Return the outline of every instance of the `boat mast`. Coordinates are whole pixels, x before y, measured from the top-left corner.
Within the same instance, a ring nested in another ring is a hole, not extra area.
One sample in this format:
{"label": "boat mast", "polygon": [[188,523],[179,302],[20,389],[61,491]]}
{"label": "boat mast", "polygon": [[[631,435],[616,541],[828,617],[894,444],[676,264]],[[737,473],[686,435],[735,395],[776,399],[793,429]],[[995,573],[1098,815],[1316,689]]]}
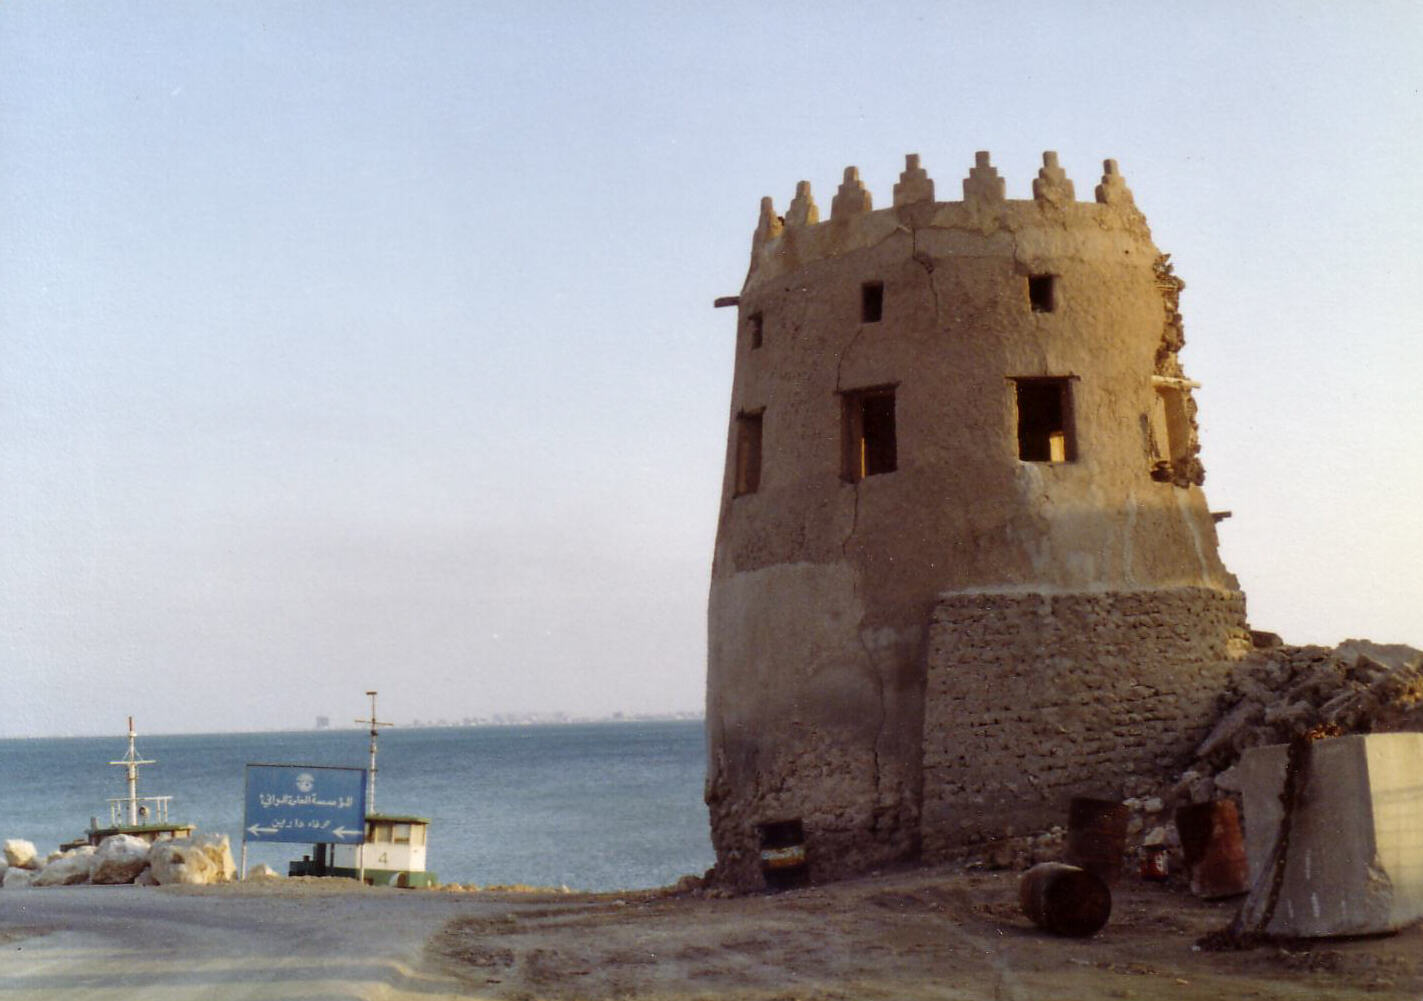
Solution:
{"label": "boat mast", "polygon": [[128,749],[126,757],[118,761],[111,761],[110,765],[125,766],[128,792],[127,801],[129,826],[138,826],[138,809],[137,782],[138,766],[156,763],[155,761],[138,758],[135,746],[136,734],[132,715],[128,719]]}
{"label": "boat mast", "polygon": [[376,701],[377,691],[368,691],[364,693],[371,698],[371,713],[369,719],[358,719],[354,722],[369,724],[370,743],[369,747],[370,759],[368,777],[366,811],[367,815],[375,813],[375,789],[378,728],[384,726],[391,726],[395,724],[387,722],[378,721],[376,710]]}

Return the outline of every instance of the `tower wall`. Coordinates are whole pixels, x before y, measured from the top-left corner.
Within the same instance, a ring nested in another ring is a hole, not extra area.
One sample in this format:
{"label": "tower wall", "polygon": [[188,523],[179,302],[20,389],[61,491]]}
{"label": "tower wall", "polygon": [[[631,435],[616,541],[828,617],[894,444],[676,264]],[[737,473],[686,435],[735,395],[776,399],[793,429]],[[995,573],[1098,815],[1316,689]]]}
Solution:
{"label": "tower wall", "polygon": [[1237,592],[1193,587],[1138,591],[948,593],[935,606],[930,625],[923,752],[923,822],[925,855],[934,858],[955,846],[1063,823],[1063,804],[1075,794],[1117,798],[1134,778],[1161,776],[1180,763],[1207,735],[1230,661],[1248,645],[1243,597]]}
{"label": "tower wall", "polygon": [[[1189,690],[1176,722],[1186,734],[1209,710],[1200,695],[1244,626],[1242,598],[1217,555],[1214,525],[1201,492],[1193,404],[1176,356],[1181,343],[1175,279],[1110,161],[1095,203],[1079,203],[1050,153],[1029,201],[1008,201],[984,153],[956,202],[935,202],[931,182],[911,156],[891,209],[876,211],[852,167],[823,223],[804,181],[783,220],[765,199],[740,303],[727,458],[709,604],[707,795],[721,879],[745,887],[759,883],[758,824],[796,817],[805,826],[812,876],[832,877],[984,835],[992,825],[1042,815],[1042,802],[1013,812],[989,777],[999,765],[953,744],[947,732],[993,716],[993,698],[972,704],[962,680],[975,676],[990,693],[1058,686],[1053,655],[1023,648],[1007,606],[965,617],[956,597],[998,592],[1057,607],[1141,607],[1152,628],[1127,628],[1108,656],[1062,617],[1047,620],[1081,670],[1118,681],[1099,690],[1107,710],[1129,705],[1137,683],[1167,699]],[[1033,733],[1056,703],[1044,697],[1024,706]],[[1126,751],[1093,774],[1124,775]],[[1052,450],[1037,438],[1059,409]],[[1042,786],[1044,802],[1073,784],[1065,779]],[[962,810],[981,811],[984,822],[964,823]]]}

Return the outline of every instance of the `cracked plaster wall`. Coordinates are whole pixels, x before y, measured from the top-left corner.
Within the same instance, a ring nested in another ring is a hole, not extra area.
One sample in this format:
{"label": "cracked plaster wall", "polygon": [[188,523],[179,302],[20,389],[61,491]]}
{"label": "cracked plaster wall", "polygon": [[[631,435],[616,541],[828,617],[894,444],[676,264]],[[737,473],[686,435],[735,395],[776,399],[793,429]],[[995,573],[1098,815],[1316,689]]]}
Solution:
{"label": "cracked plaster wall", "polygon": [[[850,170],[827,222],[821,222],[804,182],[784,221],[765,200],[742,293],[724,480],[709,606],[707,794],[721,880],[741,886],[759,883],[755,824],[796,816],[804,821],[812,877],[832,876],[920,853],[923,837],[925,698],[931,617],[944,591],[993,589],[1065,593],[1193,588],[1233,592],[1237,585],[1217,557],[1214,525],[1195,481],[1154,481],[1152,445],[1140,431],[1156,400],[1153,375],[1179,376],[1180,326],[1160,279],[1161,257],[1123,185],[1105,203],[1077,203],[1057,180],[1032,201],[1004,201],[981,183],[964,202],[933,202],[931,181],[907,184],[912,199],[877,212]],[[1076,461],[1054,464],[1018,460],[1014,377],[1069,377],[1075,418]],[[894,385],[897,470],[851,483],[842,477],[842,391]],[[736,415],[762,412],[761,475],[757,492],[735,496]],[[1058,275],[1056,310],[1033,312],[1026,285],[1029,274]],[[861,285],[883,281],[883,319],[860,323]],[[761,315],[762,345],[751,346],[751,315]]]}

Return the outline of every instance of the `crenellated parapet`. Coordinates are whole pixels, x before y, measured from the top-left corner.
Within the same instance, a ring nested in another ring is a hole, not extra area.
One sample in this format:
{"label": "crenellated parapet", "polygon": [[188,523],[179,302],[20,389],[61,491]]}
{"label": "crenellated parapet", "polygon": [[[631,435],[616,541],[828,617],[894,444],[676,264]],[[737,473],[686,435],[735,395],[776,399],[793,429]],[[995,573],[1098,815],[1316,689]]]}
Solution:
{"label": "crenellated parapet", "polygon": [[1075,201],[1074,185],[1058,162],[1058,154],[1054,151],[1045,151],[1043,155],[1043,164],[1032,184],[1034,200],[1048,205],[1059,206]]}
{"label": "crenellated parapet", "polygon": [[760,215],[757,227],[753,237],[753,253],[759,251],[768,241],[778,238],[784,229],[784,220],[775,214],[772,198],[768,197],[761,198]]}
{"label": "crenellated parapet", "polygon": [[815,225],[819,223],[819,211],[811,193],[811,186],[809,181],[804,180],[799,182],[785,219],[786,226],[797,229]]}
{"label": "crenellated parapet", "polygon": [[934,202],[934,183],[920,164],[920,156],[916,153],[906,155],[906,166],[893,190],[893,203],[895,207],[926,202]]}
{"label": "crenellated parapet", "polygon": [[1113,159],[1106,159],[1104,163],[1104,172],[1101,183],[1095,189],[1096,201],[1102,203],[1135,208],[1133,196],[1118,168],[1117,162]]}
{"label": "crenellated parapet", "polygon": [[854,165],[845,168],[842,182],[832,199],[829,218],[823,224],[808,181],[800,181],[785,216],[777,216],[772,198],[763,198],[754,237],[749,278],[771,278],[787,269],[874,244],[904,229],[961,229],[988,235],[998,231],[1019,232],[1047,222],[1057,227],[1078,225],[1083,236],[1099,242],[1105,233],[1134,241],[1149,240],[1149,231],[1115,160],[1107,159],[1093,201],[1077,201],[1074,184],[1060,164],[1057,152],[1045,151],[1028,199],[1008,199],[1006,182],[992,163],[989,151],[979,151],[963,180],[961,201],[935,201],[935,184],[916,154],[907,154],[905,168],[894,185],[889,208],[874,210],[872,195]]}
{"label": "crenellated parapet", "polygon": [[850,166],[845,169],[844,178],[832,202],[832,220],[840,220],[870,212],[872,208],[872,200],[870,194],[861,181],[857,167]]}
{"label": "crenellated parapet", "polygon": [[1006,183],[991,164],[989,151],[978,151],[976,155],[975,165],[970,169],[968,177],[963,180],[964,202],[984,206],[996,206],[1006,201]]}

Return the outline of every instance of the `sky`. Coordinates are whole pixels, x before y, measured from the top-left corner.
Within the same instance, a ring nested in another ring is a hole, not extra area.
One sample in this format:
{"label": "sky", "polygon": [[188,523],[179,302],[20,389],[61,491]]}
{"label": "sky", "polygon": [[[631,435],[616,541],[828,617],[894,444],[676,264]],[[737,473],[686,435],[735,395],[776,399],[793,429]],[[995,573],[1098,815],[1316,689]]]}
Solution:
{"label": "sky", "polygon": [[1220,525],[1222,556],[1248,593],[1251,624],[1302,644],[1362,636],[1423,646],[1423,309],[1423,8],[1413,3],[774,3],[178,2],[6,0],[0,21],[0,736],[120,733],[133,713],[142,732],[279,729],[355,719],[378,688],[383,717],[398,722],[524,712],[698,711],[704,698],[706,600],[726,437],[736,317],[710,303],[741,288],[762,194],[784,212],[798,179],[810,180],[824,212],[845,165],[857,165],[878,206],[887,206],[906,153],[919,153],[943,200],[956,198],[976,150],[990,150],[1012,198],[1027,198],[1043,150],[1057,150],[1081,198],[1090,198],[1104,158],[1114,157],[1186,288],[1184,363],[1198,390],[1208,502],[1234,515]]}

